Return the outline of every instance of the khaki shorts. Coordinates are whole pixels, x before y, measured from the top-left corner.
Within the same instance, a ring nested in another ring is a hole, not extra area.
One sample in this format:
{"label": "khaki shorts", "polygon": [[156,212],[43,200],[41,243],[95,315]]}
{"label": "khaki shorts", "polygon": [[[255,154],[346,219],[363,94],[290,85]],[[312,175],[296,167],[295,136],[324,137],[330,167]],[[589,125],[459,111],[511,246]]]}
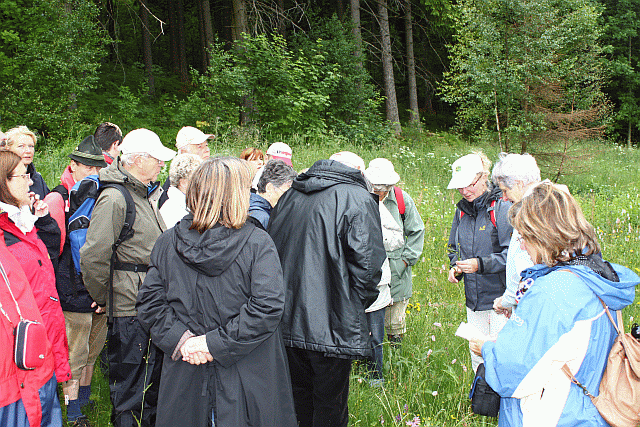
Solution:
{"label": "khaki shorts", "polygon": [[67,339],[69,350],[69,362],[73,380],[79,380],[84,366],[93,366],[104,345],[107,332],[107,314],[83,313],[70,312],[66,311],[64,313]]}
{"label": "khaki shorts", "polygon": [[385,310],[385,328],[388,335],[398,335],[406,333],[406,310],[409,300],[405,300],[403,301],[395,302],[391,305],[387,306]]}

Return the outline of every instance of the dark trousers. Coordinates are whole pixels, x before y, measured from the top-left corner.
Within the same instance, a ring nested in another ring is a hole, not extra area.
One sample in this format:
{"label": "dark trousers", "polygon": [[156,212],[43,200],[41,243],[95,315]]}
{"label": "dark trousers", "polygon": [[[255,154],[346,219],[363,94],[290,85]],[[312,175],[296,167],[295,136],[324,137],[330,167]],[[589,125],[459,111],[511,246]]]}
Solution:
{"label": "dark trousers", "polygon": [[349,380],[351,368],[351,360],[325,356],[321,353],[308,350],[286,347],[289,364],[296,415],[300,427],[348,427],[348,406]]}
{"label": "dark trousers", "polygon": [[163,353],[151,343],[148,335],[141,326],[136,317],[113,318],[113,323],[109,326],[107,342],[108,351],[110,395],[113,408],[111,418],[112,424],[116,427],[153,427],[155,423],[157,402]]}
{"label": "dark trousers", "polygon": [[373,312],[366,313],[367,320],[371,334],[373,351],[373,356],[369,360],[369,368],[371,372],[371,379],[383,379],[383,345],[384,335],[385,313],[385,308],[381,309]]}

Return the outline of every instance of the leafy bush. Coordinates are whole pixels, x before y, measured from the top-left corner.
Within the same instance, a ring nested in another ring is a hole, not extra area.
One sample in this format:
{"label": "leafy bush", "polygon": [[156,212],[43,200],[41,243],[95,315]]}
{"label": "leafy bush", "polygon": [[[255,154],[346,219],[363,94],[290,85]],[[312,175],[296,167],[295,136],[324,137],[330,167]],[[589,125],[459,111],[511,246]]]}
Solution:
{"label": "leafy bush", "polygon": [[77,99],[79,95],[96,86],[98,63],[105,53],[103,46],[105,39],[104,34],[96,25],[97,7],[93,2],[86,0],[69,0],[64,3],[52,0],[3,2],[2,17],[2,38],[5,44],[0,46],[0,73],[2,77],[0,92],[4,102],[0,106],[3,127],[25,124],[46,136],[65,134],[74,123],[78,122]]}

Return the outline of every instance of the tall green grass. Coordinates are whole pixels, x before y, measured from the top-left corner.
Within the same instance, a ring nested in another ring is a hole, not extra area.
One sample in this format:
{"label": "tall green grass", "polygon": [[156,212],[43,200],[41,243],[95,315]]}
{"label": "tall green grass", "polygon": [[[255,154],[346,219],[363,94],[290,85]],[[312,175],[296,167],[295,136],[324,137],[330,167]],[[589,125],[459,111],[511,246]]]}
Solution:
{"label": "tall green grass", "polygon": [[[417,133],[403,141],[389,140],[385,145],[355,146],[342,139],[325,136],[314,138],[295,136],[286,140],[294,149],[293,165],[298,170],[311,166],[315,160],[329,157],[332,153],[343,150],[353,151],[361,155],[367,163],[376,156],[391,159],[402,179],[399,185],[411,194],[425,223],[425,244],[421,260],[414,268],[414,293],[407,315],[408,331],[401,347],[397,349],[385,344],[385,387],[370,387],[363,364],[354,364],[350,388],[350,426],[402,426],[418,417],[422,426],[476,426],[497,425],[497,420],[474,415],[470,412],[468,394],[472,373],[467,342],[453,335],[457,327],[465,318],[463,285],[448,283],[446,245],[455,204],[461,197],[454,191],[446,190],[452,161],[470,151],[472,147],[450,135],[426,135]],[[596,154],[584,166],[582,174],[563,177],[560,181],[567,184],[580,202],[586,216],[596,228],[605,258],[640,272],[640,199],[637,167],[640,156],[639,152],[604,144],[592,143],[587,148]],[[230,132],[219,135],[211,144],[212,154],[238,155],[243,148],[254,145],[266,151],[269,143],[279,139],[272,137],[266,138],[258,132]],[[77,141],[67,141],[58,148],[37,153],[36,165],[51,187],[55,185],[67,161],[66,155],[82,138]],[[92,398],[98,403],[89,415],[94,426],[108,426],[110,410],[107,382],[96,368]],[[627,329],[633,320],[640,319],[640,297],[624,312]],[[493,147],[483,147],[493,161],[497,158],[498,150]],[[167,146],[173,146],[173,139],[167,131],[162,138]],[[545,170],[543,179],[551,173]]]}

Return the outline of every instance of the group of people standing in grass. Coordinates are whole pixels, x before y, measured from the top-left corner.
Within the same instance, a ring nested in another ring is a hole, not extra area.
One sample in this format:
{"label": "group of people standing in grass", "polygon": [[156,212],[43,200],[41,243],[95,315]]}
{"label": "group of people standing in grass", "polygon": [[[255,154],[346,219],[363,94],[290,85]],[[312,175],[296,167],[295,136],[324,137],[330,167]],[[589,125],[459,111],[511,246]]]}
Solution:
{"label": "group of people standing in grass", "polygon": [[501,396],[499,426],[608,426],[591,400],[563,369],[566,365],[574,377],[593,395],[597,395],[610,350],[617,333],[606,314],[606,309],[621,310],[633,302],[639,277],[630,269],[604,261],[593,226],[588,222],[567,187],[542,180],[535,158],[527,154],[502,154],[489,179],[490,161],[480,152],[464,156],[453,163],[451,180],[448,187],[458,189],[462,197],[455,212],[448,244],[451,265],[448,275],[450,283],[464,282],[468,322],[478,328],[487,338],[469,341],[474,371],[484,362],[486,382]]}
{"label": "group of people standing in grass", "polygon": [[[77,427],[90,425],[82,409],[90,404],[92,369],[105,343],[114,426],[297,426],[347,426],[349,381],[352,359],[367,359],[371,386],[384,386],[384,348],[400,345],[407,331],[406,306],[412,295],[412,269],[423,251],[424,225],[413,198],[397,185],[401,178],[391,161],[380,157],[366,164],[357,154],[343,150],[299,173],[293,169],[291,146],[276,141],[265,152],[251,146],[237,157],[210,155],[209,141],[215,137],[189,125],[178,131],[174,152],[149,129],[136,129],[123,136],[118,126],[105,122],[76,146],[57,186],[51,191],[33,165],[36,136],[24,126],[0,135],[0,312],[2,350],[0,416],[3,426],[63,425],[56,384],[61,382],[67,422]],[[638,275],[603,259],[594,231],[567,188],[542,180],[535,160],[531,155],[503,154],[491,172],[491,161],[478,151],[455,160],[448,188],[460,191],[449,239],[449,282],[464,284],[468,320],[488,338],[469,342],[473,368],[484,362],[487,382],[502,396],[500,425],[607,425],[590,402],[561,370],[564,365],[595,395],[615,333],[602,307],[619,310],[632,302]],[[14,327],[23,317],[44,324],[47,336],[39,365],[29,372],[18,368],[11,357]],[[156,178],[169,160],[169,177],[162,187]],[[87,234],[78,248],[70,236],[80,230]],[[74,214],[83,207],[90,207],[78,223]]]}
{"label": "group of people standing in grass", "polygon": [[[153,131],[139,128],[123,136],[116,124],[104,123],[73,150],[59,185],[51,191],[32,165],[36,136],[25,127],[10,130],[0,143],[0,260],[7,273],[1,287],[3,339],[10,343],[12,331],[21,315],[45,324],[48,337],[41,365],[30,371],[20,370],[9,356],[12,345],[4,346],[1,382],[10,386],[0,399],[0,418],[6,426],[63,425],[56,384],[61,382],[68,425],[89,426],[83,408],[90,403],[92,369],[105,343],[114,426],[193,425],[240,426],[346,425],[351,360],[361,358],[369,359],[372,385],[383,385],[383,342],[386,328],[390,342],[400,342],[406,330],[405,303],[411,296],[411,269],[422,253],[424,226],[412,197],[395,185],[401,179],[389,159],[373,159],[368,168],[357,154],[342,151],[298,174],[292,167],[292,150],[286,143],[273,143],[264,155],[259,149],[244,150],[240,158],[210,155],[208,140],[214,137],[190,126],[181,129],[176,138],[177,153],[164,145]],[[156,178],[170,159],[169,178],[164,192]],[[86,236],[78,248],[72,236],[82,229]],[[90,206],[82,221],[76,223],[76,212]]]}

